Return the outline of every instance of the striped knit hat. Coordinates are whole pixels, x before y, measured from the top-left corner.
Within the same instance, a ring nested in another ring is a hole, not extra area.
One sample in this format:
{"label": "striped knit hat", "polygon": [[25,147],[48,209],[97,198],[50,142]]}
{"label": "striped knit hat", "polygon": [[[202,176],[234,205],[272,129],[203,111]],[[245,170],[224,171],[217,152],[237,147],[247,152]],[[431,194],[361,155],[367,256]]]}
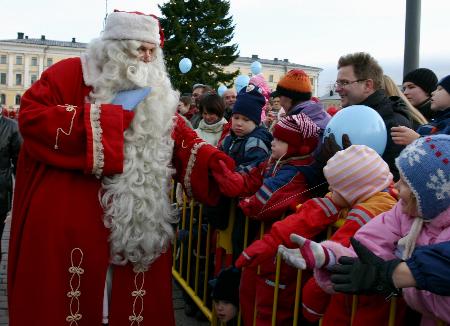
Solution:
{"label": "striped knit hat", "polygon": [[273,132],[273,136],[278,139],[288,143],[288,150],[285,156],[286,157],[297,155],[304,155],[309,154],[314,151],[318,144],[320,128],[307,116],[301,112],[300,114],[287,116],[280,119],[275,126]]}
{"label": "striped knit hat", "polygon": [[329,159],[323,170],[325,177],[330,185],[331,191],[335,191],[345,199],[349,205],[353,206],[357,202],[363,201],[386,188],[391,184],[393,177],[386,162],[382,159],[376,151],[364,145],[352,145],[346,149],[337,152],[333,157]]}
{"label": "striped knit hat", "polygon": [[285,76],[281,78],[277,85],[276,90],[276,94],[279,96],[283,95],[295,101],[306,101],[311,99],[312,93],[312,87],[309,76],[302,70],[297,69],[293,69],[288,72]]}

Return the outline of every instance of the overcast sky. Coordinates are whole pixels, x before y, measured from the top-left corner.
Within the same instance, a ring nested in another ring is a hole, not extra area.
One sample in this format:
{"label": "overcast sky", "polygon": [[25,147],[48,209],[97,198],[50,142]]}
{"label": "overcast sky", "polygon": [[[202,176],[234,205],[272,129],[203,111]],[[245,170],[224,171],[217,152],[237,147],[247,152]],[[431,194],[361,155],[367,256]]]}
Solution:
{"label": "overcast sky", "polygon": [[[234,40],[238,45],[241,57],[256,54],[265,59],[286,58],[291,62],[319,67],[324,69],[319,78],[320,96],[336,78],[336,61],[343,54],[359,51],[369,52],[380,62],[386,73],[392,76],[397,83],[402,83],[403,64],[405,0],[281,0],[273,1],[251,0],[231,0],[230,12],[236,25]],[[31,38],[38,38],[43,34],[48,39],[69,41],[74,37],[81,42],[88,42],[100,34],[106,10],[106,0],[74,0],[70,1],[42,0],[36,1],[4,0],[2,4],[0,39],[17,38],[17,32],[23,32]],[[439,78],[450,74],[450,0],[423,0],[422,4],[420,58],[420,66],[433,69]],[[108,13],[115,9],[160,14],[157,5],[166,1],[136,0],[108,0]]]}

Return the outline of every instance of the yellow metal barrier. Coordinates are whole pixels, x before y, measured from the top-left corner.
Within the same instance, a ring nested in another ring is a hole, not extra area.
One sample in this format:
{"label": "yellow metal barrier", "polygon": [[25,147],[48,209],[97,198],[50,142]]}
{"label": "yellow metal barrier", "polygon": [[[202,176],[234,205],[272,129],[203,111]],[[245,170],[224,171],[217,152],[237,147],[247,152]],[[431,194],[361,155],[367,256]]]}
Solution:
{"label": "yellow metal barrier", "polygon": [[[201,295],[199,294],[200,274],[200,260],[203,253],[201,248],[202,238],[203,210],[200,204],[199,209],[198,216],[194,216],[196,202],[192,199],[189,204],[189,232],[186,273],[184,278],[183,262],[186,258],[184,255],[185,246],[184,241],[177,241],[176,237],[173,244],[173,264],[172,273],[174,278],[180,285],[202,312],[212,325],[222,325],[222,323],[218,323],[216,313],[213,306],[209,306],[207,295],[208,291],[209,270],[211,255],[212,230],[209,224],[207,228],[204,257],[205,262],[204,271],[203,287]],[[276,262],[276,270],[274,294],[271,325],[276,325],[276,321],[279,291],[279,285],[281,265],[281,257],[277,253]],[[297,325],[299,321],[301,296],[302,271],[300,269],[297,274],[296,289],[293,314],[293,325]],[[397,298],[391,298],[389,319],[388,326],[394,326],[396,321]],[[181,212],[181,227],[186,233],[187,205],[187,198],[183,194],[183,203]],[[334,230],[339,228],[344,223],[344,219],[339,219],[336,223],[328,227],[327,232],[327,238],[331,237]],[[352,302],[351,322],[352,326],[358,307],[358,296],[354,295]],[[227,244],[226,253],[231,254],[230,250],[231,233],[223,234],[226,239],[217,239],[217,245],[225,240]],[[195,258],[194,287],[192,288],[191,276],[192,250],[195,246]],[[249,232],[249,219],[245,218],[244,245],[245,249],[249,244],[248,234]],[[230,223],[233,224],[236,217],[235,212],[235,202],[230,209]],[[193,231],[195,218],[197,224],[197,243],[193,244]],[[259,238],[263,237],[265,228],[265,224],[261,222]],[[257,310],[255,301],[253,319],[253,325],[256,325]],[[242,324],[241,312],[239,310],[238,317],[238,326]],[[436,320],[436,326],[446,326],[444,322]],[[177,257],[179,258],[178,271],[176,268]],[[261,274],[259,265],[257,271],[257,275]],[[321,319],[319,325],[323,324]]]}

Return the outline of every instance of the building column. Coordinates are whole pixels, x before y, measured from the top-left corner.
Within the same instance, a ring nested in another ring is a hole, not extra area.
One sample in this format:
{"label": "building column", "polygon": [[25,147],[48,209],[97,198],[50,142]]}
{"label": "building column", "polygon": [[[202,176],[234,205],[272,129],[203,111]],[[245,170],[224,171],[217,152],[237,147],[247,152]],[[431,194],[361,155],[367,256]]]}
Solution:
{"label": "building column", "polygon": [[29,72],[30,62],[31,57],[28,55],[24,54],[24,72],[23,76],[24,80],[23,81],[23,85],[24,89],[27,89],[30,85],[30,76]]}
{"label": "building column", "polygon": [[7,86],[9,87],[13,87],[13,70],[14,56],[15,56],[14,53],[10,53],[9,55],[8,62],[8,69]]}
{"label": "building column", "polygon": [[39,55],[38,59],[39,61],[39,72],[38,79],[40,78],[42,73],[44,70],[44,55]]}

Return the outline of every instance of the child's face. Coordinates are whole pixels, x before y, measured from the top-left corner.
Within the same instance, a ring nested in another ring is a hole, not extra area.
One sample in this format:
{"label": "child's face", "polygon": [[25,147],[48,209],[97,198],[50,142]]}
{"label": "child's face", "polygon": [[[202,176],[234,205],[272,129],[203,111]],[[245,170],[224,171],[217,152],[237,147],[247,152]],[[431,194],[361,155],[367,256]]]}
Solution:
{"label": "child's face", "polygon": [[271,142],[271,147],[272,153],[271,155],[273,159],[278,159],[282,157],[287,153],[288,147],[288,143],[285,142],[277,138],[273,138],[275,139]]}
{"label": "child's face", "polygon": [[431,103],[431,109],[434,111],[439,111],[447,109],[450,105],[450,95],[443,87],[439,85],[436,90],[432,92]]}
{"label": "child's face", "polygon": [[203,120],[208,124],[213,124],[219,121],[220,119],[218,115],[214,113],[210,113],[205,111],[202,115]]}
{"label": "child's face", "polygon": [[232,125],[231,129],[238,137],[242,137],[252,132],[256,127],[256,126],[255,122],[243,115],[238,113],[234,113],[232,116]]}
{"label": "child's face", "polygon": [[236,316],[237,312],[237,307],[231,303],[227,301],[219,300],[214,300],[214,303],[215,309],[217,313],[217,318],[222,322],[227,322],[234,318]]}
{"label": "child's face", "polygon": [[407,183],[400,177],[399,181],[395,184],[395,188],[399,191],[398,197],[403,201],[402,210],[403,213],[413,216],[417,216],[417,206],[416,201],[414,195],[411,190]]}
{"label": "child's face", "polygon": [[189,109],[189,106],[188,105],[184,105],[184,103],[180,101],[178,104],[177,108],[179,112],[179,113],[183,115],[187,113]]}

